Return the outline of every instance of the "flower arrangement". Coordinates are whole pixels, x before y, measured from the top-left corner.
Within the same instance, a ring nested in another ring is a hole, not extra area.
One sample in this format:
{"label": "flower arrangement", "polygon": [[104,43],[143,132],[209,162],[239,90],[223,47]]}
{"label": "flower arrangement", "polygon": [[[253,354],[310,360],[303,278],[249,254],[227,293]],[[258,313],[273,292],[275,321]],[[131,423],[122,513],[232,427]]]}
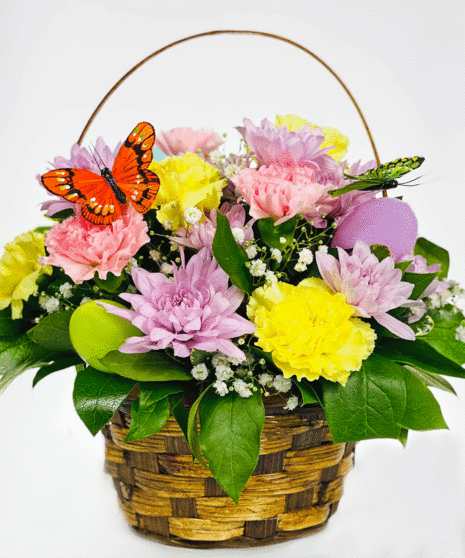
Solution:
{"label": "flower arrangement", "polygon": [[[39,182],[55,196],[43,204],[52,225],[21,234],[8,244],[0,261],[0,389],[28,368],[39,368],[33,384],[59,370],[75,366],[77,371],[73,397],[76,410],[93,435],[99,432],[131,394],[131,425],[124,441],[135,441],[159,432],[172,414],[182,429],[195,458],[210,469],[219,484],[236,503],[258,460],[266,397],[279,397],[288,412],[307,404],[323,406],[334,443],[386,437],[406,443],[408,431],[447,428],[430,386],[455,392],[444,376],[464,377],[465,347],[465,316],[456,303],[465,293],[448,275],[448,251],[419,236],[415,214],[405,201],[381,193],[398,185],[397,179],[424,162],[418,157],[377,166],[376,161],[347,163],[348,138],[335,129],[320,127],[292,114],[256,125],[244,118],[238,153],[225,155],[221,136],[210,130],[175,129],[155,135],[150,124],[142,123],[113,152],[100,137],[93,152],[74,144],[69,160],[58,156]],[[164,154],[158,162],[151,155],[154,146]]]}

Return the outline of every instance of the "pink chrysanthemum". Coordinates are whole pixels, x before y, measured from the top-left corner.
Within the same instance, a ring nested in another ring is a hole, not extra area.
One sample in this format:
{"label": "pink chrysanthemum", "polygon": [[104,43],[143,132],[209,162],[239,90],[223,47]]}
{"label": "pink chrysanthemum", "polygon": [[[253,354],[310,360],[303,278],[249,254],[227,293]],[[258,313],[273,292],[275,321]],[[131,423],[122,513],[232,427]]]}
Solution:
{"label": "pink chrysanthemum", "polygon": [[[76,143],[71,147],[71,155],[69,159],[59,156],[53,160],[52,167],[56,169],[61,168],[71,168],[86,169],[100,175],[100,170],[92,154],[85,148]],[[112,169],[115,158],[121,146],[121,141],[113,151],[107,146],[102,137],[98,137],[96,141],[96,151],[100,157],[98,160],[101,160],[107,168]],[[57,197],[47,191],[53,198],[42,203],[41,210],[47,210],[47,216],[51,216],[66,209],[74,209],[76,204]],[[40,183],[40,174],[37,177]]]}
{"label": "pink chrysanthemum", "polygon": [[268,167],[263,166],[258,169],[244,169],[232,179],[234,183],[243,196],[250,207],[250,215],[257,219],[270,217],[276,220],[275,226],[298,214],[321,215],[320,200],[325,191],[325,187],[314,180],[315,173],[314,169],[306,166],[284,167],[273,164]]}
{"label": "pink chrysanthemum", "polygon": [[[178,229],[175,236],[170,238],[174,243],[199,250],[205,246],[211,253],[213,240],[216,230],[216,209],[213,209],[208,217],[201,223],[191,225],[187,228]],[[250,242],[253,238],[253,233],[252,226],[255,219],[249,220],[246,228],[246,213],[244,208],[240,205],[231,206],[228,202],[224,202],[218,211],[227,217],[233,233],[238,229],[243,232],[243,239],[240,243]]]}
{"label": "pink chrysanthemum", "polygon": [[372,317],[379,323],[394,334],[404,339],[415,340],[415,334],[410,327],[386,312],[403,305],[408,299],[412,292],[414,285],[401,280],[402,271],[395,268],[395,260],[391,257],[387,257],[380,262],[376,256],[372,254],[368,245],[361,241],[357,241],[350,256],[342,248],[338,248],[339,261],[334,257],[319,250],[316,254],[316,259],[321,276],[330,289],[335,292],[341,292],[345,295],[347,303],[352,305],[355,309],[355,316]]}
{"label": "pink chrysanthemum", "polygon": [[92,224],[79,215],[67,219],[61,223],[55,224],[47,234],[45,244],[49,253],[48,257],[41,258],[42,265],[48,264],[60,267],[78,284],[90,279],[97,273],[100,279],[105,279],[109,271],[119,276],[131,257],[135,255],[141,247],[149,241],[148,228],[142,216],[129,205],[123,217],[104,227]]}
{"label": "pink chrysanthemum", "polygon": [[175,128],[165,132],[157,132],[155,145],[168,156],[181,155],[187,152],[194,153],[202,156],[206,156],[216,149],[224,142],[220,136],[212,130],[207,130],[203,129],[197,130],[193,130],[190,128]]}
{"label": "pink chrysanthemum", "polygon": [[324,140],[324,136],[320,128],[313,129],[310,125],[304,125],[296,131],[291,131],[285,126],[277,127],[266,119],[262,120],[260,127],[256,127],[249,119],[244,119],[244,127],[237,128],[244,138],[251,150],[255,153],[259,165],[267,165],[275,164],[282,167],[301,166],[309,166],[318,172],[332,172],[337,166],[335,160],[326,153],[335,146],[319,149]]}
{"label": "pink chrysanthemum", "polygon": [[173,265],[173,281],[161,273],[150,273],[140,268],[132,268],[132,274],[135,284],[141,294],[131,294],[125,293],[119,296],[131,304],[134,310],[127,310],[103,303],[99,303],[110,312],[131,322],[143,332],[146,336],[128,338],[119,350],[124,353],[140,353],[172,347],[176,356],[188,357],[193,348],[213,352],[220,351],[229,356],[243,360],[246,356],[230,339],[255,332],[256,326],[235,312],[241,303],[245,293],[234,286],[228,288],[228,276],[204,248],[192,257],[187,264],[183,263],[179,268]]}
{"label": "pink chrysanthemum", "polygon": [[[355,208],[376,196],[377,192],[373,191],[354,190],[340,196],[334,197],[326,193],[320,201],[321,205],[321,212],[326,218],[312,217],[313,225],[318,228],[323,228],[327,226],[327,218],[331,218],[338,224],[341,220],[352,212]],[[317,182],[324,184],[327,190],[337,189],[347,185],[354,181],[344,178],[346,164],[344,160],[334,172],[328,173],[317,172],[315,178]],[[369,169],[376,167],[376,161],[372,160],[362,165],[360,161],[354,164],[347,170],[347,174],[355,176],[365,173]]]}

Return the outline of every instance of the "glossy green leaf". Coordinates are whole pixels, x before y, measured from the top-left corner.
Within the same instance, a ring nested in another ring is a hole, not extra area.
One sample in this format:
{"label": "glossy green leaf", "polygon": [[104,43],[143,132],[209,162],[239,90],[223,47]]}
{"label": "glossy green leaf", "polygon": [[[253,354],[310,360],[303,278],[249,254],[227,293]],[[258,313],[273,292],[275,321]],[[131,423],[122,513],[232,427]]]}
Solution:
{"label": "glossy green leaf", "polygon": [[140,381],[152,382],[165,381],[185,381],[192,380],[192,376],[185,369],[181,364],[171,358],[163,350],[155,351],[151,351],[146,353],[126,354],[115,350],[110,352],[102,358],[98,360],[106,367],[114,373],[127,378]]}
{"label": "glossy green leaf", "polygon": [[217,212],[217,226],[212,246],[213,253],[218,263],[230,278],[232,283],[249,294],[252,292],[253,280],[249,270],[245,265],[249,260],[244,248],[237,243],[233,236],[229,222],[226,216],[221,213]]}
{"label": "glossy green leaf", "polygon": [[111,418],[118,409],[124,400],[136,384],[136,381],[99,371],[88,366],[85,370],[77,373],[73,393],[73,399],[76,410],[82,420],[94,437]]}
{"label": "glossy green leaf", "polygon": [[121,292],[120,290],[121,284],[125,281],[126,277],[125,273],[123,272],[118,276],[114,275],[113,273],[109,272],[106,279],[100,279],[97,274],[94,276],[94,280],[98,287],[103,290],[110,293],[114,293]]}
{"label": "glossy green leaf", "polygon": [[448,428],[443,418],[439,404],[421,379],[417,377],[411,372],[404,368],[404,379],[406,388],[407,398],[404,415],[399,422],[402,427],[419,431]]}
{"label": "glossy green leaf", "polygon": [[[282,250],[290,245],[294,237],[296,228],[298,221],[298,217],[297,215],[292,218],[276,226],[274,225],[275,221],[271,218],[265,218],[257,220],[257,225],[263,242],[272,248],[276,248],[282,251]],[[283,237],[286,241],[283,243],[279,240]]]}
{"label": "glossy green leaf", "polygon": [[322,382],[324,407],[332,436],[335,443],[348,442],[374,438],[399,438],[400,434],[399,422],[404,415],[407,398],[403,368],[394,362],[373,353],[369,358],[364,361],[360,370],[351,373],[345,386],[338,383],[326,381]]}
{"label": "glossy green leaf", "polygon": [[188,419],[187,432],[188,436],[187,437],[189,445],[193,455],[203,466],[208,467],[208,465],[205,460],[202,454],[201,449],[199,442],[199,434],[197,422],[197,414],[200,404],[202,400],[211,389],[211,384],[206,390],[202,392],[195,402],[193,404],[189,412]]}
{"label": "glossy green leaf", "polygon": [[433,374],[409,365],[404,365],[404,367],[425,383],[428,387],[434,387],[453,394],[457,395],[453,387],[446,379],[439,375]]}
{"label": "glossy green leaf", "polygon": [[302,398],[302,405],[319,403],[320,401],[319,397],[318,397],[317,393],[311,383],[307,380],[303,379],[299,381],[293,377],[293,383],[297,386],[300,391]]}
{"label": "glossy green leaf", "polygon": [[437,276],[437,273],[415,273],[405,272],[403,275],[402,280],[411,283],[415,285],[410,297],[411,300],[417,300],[421,296],[424,291]]}
{"label": "glossy green leaf", "polygon": [[245,398],[240,397],[236,392],[230,392],[224,396],[220,396],[212,390],[204,397],[199,409],[200,427],[199,441],[203,454],[208,461],[210,470],[218,483],[237,505],[240,495],[257,464],[260,450],[260,438],[264,423],[265,412],[260,391],[254,392],[252,396]]}
{"label": "glossy green leaf", "polygon": [[416,242],[414,249],[414,254],[424,256],[428,265],[436,264],[437,263],[441,264],[441,269],[438,275],[439,279],[446,278],[448,273],[450,260],[448,251],[423,237],[419,237]]}
{"label": "glossy green leaf", "polygon": [[36,344],[32,341],[26,332],[20,336],[9,339],[5,338],[0,339],[0,393],[17,377],[30,368],[40,367],[49,363],[53,360],[54,353],[41,346]]}
{"label": "glossy green leaf", "polygon": [[52,351],[57,351],[61,352],[68,351],[74,352],[74,348],[71,342],[69,334],[69,323],[73,310],[68,311],[53,313],[43,318],[29,333],[32,339],[35,343],[44,347]]}
{"label": "glossy green leaf", "polygon": [[144,438],[155,434],[161,430],[165,425],[170,415],[170,405],[166,396],[162,399],[156,399],[152,401],[150,397],[146,397],[145,400],[137,399],[132,403],[131,410],[131,420],[130,427],[124,441],[128,442]]}
{"label": "glossy green leaf", "polygon": [[377,257],[380,262],[387,257],[391,257],[392,255],[390,250],[388,247],[381,244],[374,244],[370,246],[370,251]]}
{"label": "glossy green leaf", "polygon": [[434,323],[434,328],[427,334],[421,337],[421,340],[429,345],[442,355],[460,365],[465,364],[465,343],[456,339],[456,329],[465,319],[463,313],[451,305],[446,305],[445,307],[436,312],[433,317]]}
{"label": "glossy green leaf", "polygon": [[407,364],[428,372],[435,374],[465,378],[465,370],[458,364],[440,353],[428,343],[424,339],[428,336],[419,337],[414,342],[400,339],[383,338],[382,343],[375,348],[375,353],[392,360],[401,364]]}
{"label": "glossy green leaf", "polygon": [[50,364],[41,367],[36,374],[33,380],[33,387],[35,387],[39,381],[51,374],[57,371],[63,370],[74,366],[78,365],[83,362],[79,356],[71,354],[65,354],[59,358],[54,357],[54,361]]}
{"label": "glossy green leaf", "polygon": [[413,260],[409,260],[411,261],[399,262],[398,261],[395,265],[395,268],[401,269],[402,273],[404,274],[407,268],[409,267]]}
{"label": "glossy green leaf", "polygon": [[8,307],[0,311],[0,339],[5,338],[10,338],[15,337],[26,331],[27,327],[24,321],[20,319],[13,320],[11,317],[11,309],[12,308]]}
{"label": "glossy green leaf", "polygon": [[169,400],[171,407],[171,411],[174,417],[181,429],[187,441],[188,439],[188,413],[183,403],[183,393],[177,393],[169,396]]}

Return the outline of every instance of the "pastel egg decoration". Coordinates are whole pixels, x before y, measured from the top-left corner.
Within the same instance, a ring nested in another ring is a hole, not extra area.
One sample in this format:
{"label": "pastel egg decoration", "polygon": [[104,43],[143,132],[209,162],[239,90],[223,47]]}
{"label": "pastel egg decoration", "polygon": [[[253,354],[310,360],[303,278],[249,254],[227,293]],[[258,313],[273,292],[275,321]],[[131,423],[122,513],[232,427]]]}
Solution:
{"label": "pastel egg decoration", "polygon": [[418,234],[418,224],[415,214],[407,203],[395,198],[384,197],[370,200],[357,207],[339,223],[332,241],[332,247],[340,247],[346,249],[352,249],[358,239],[370,245],[379,244],[388,246],[395,261],[399,261],[403,255],[411,251],[416,241]]}

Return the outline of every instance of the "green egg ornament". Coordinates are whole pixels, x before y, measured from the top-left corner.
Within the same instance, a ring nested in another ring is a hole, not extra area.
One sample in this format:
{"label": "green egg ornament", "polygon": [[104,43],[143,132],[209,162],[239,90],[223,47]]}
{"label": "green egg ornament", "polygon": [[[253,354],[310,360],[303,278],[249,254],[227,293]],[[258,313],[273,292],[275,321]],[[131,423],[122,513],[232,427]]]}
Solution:
{"label": "green egg ornament", "polygon": [[[74,348],[81,358],[94,368],[101,371],[111,373],[98,359],[102,358],[109,352],[117,349],[125,342],[128,337],[144,335],[139,328],[133,326],[130,322],[108,312],[93,300],[85,303],[78,307],[72,314],[69,325],[70,338]],[[100,301],[122,308],[126,307],[114,301],[101,299]]]}

